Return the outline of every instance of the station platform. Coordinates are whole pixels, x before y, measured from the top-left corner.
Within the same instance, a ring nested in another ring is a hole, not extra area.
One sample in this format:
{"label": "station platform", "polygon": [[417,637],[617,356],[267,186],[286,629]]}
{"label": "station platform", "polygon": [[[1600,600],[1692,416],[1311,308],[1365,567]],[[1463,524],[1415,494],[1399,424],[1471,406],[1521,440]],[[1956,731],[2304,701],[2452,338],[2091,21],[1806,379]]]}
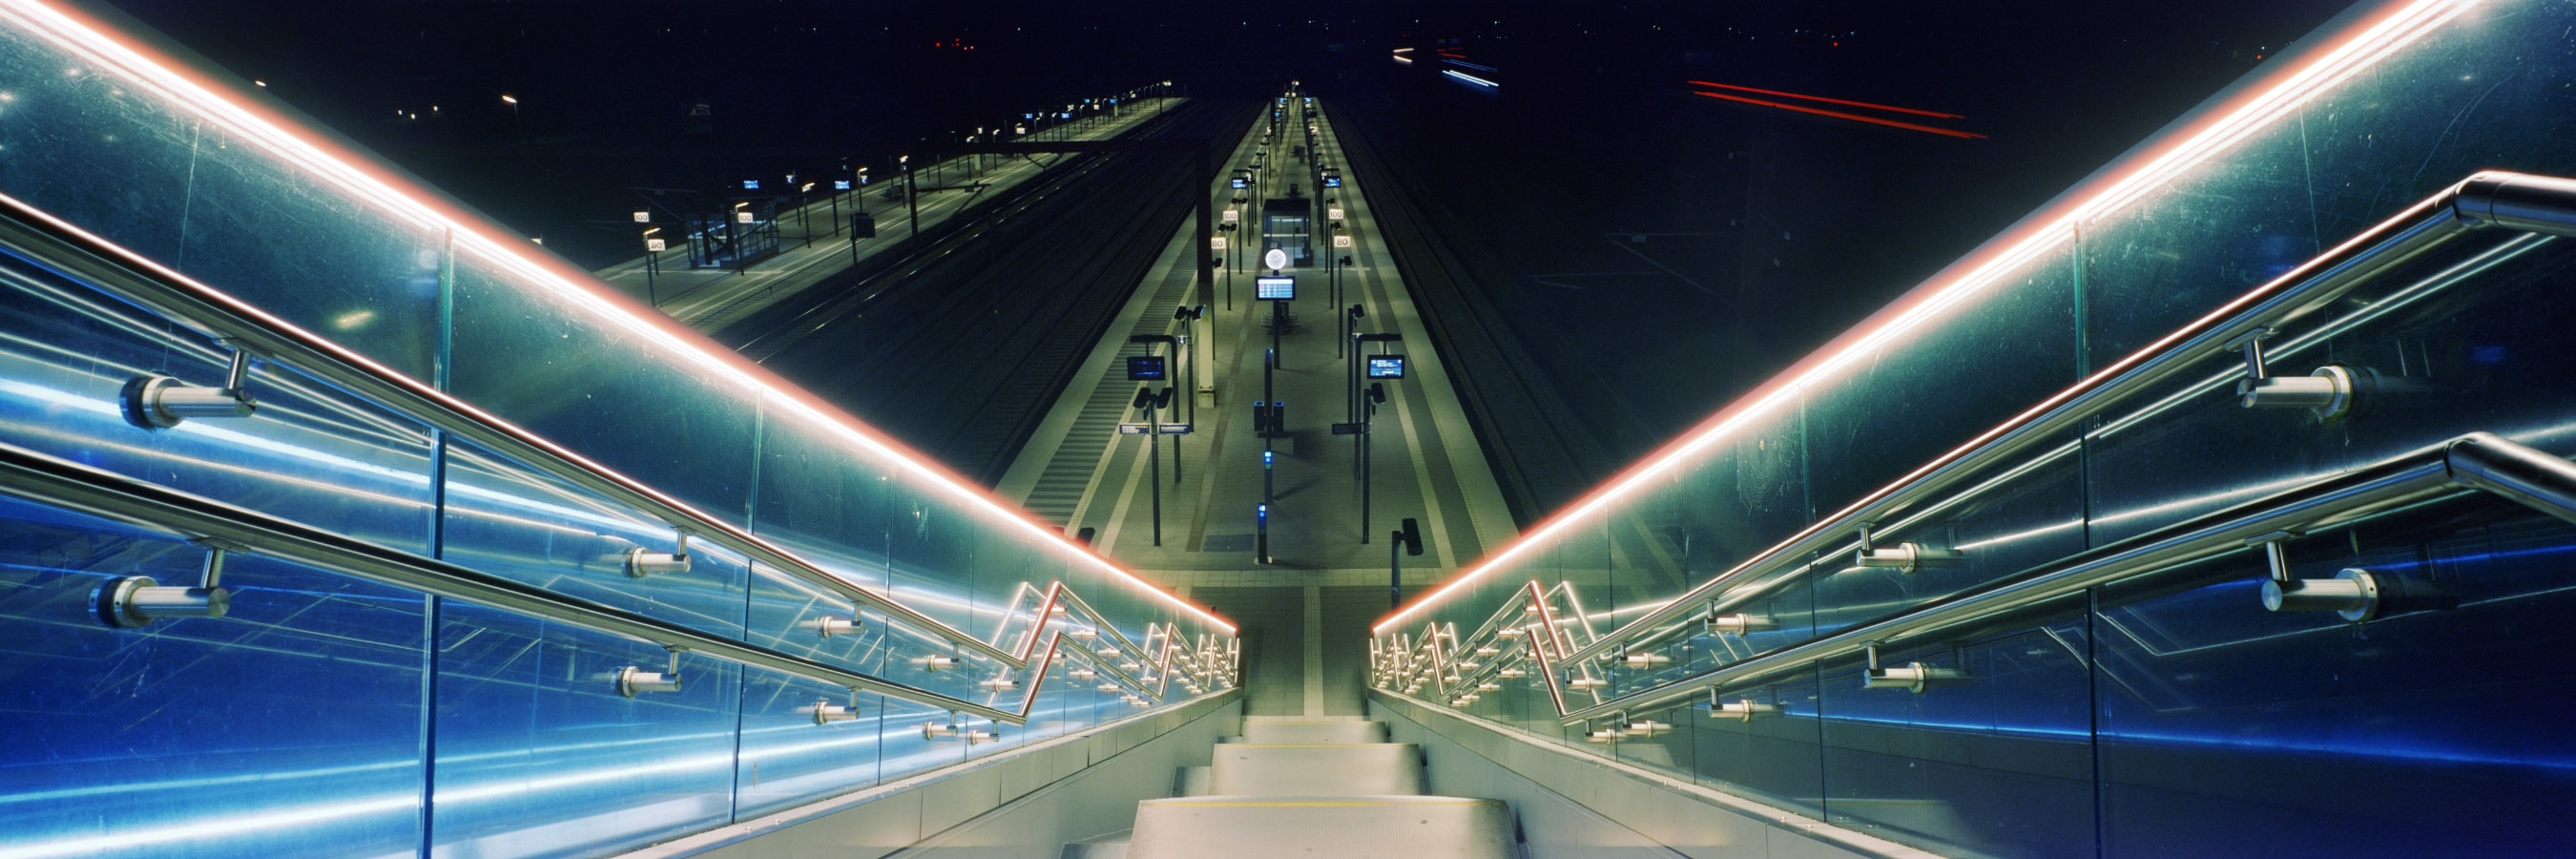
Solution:
{"label": "station platform", "polygon": [[[1362,530],[1358,438],[1331,433],[1346,417],[1348,358],[1336,356],[1333,275],[1323,269],[1284,270],[1298,281],[1293,327],[1279,337],[1281,354],[1268,398],[1286,403],[1286,437],[1264,440],[1255,431],[1253,406],[1263,395],[1271,304],[1251,299],[1258,238],[1235,250],[1234,267],[1220,262],[1218,285],[1202,322],[1175,321],[1174,309],[1201,301],[1189,293],[1198,247],[1186,229],[1168,243],[1163,257],[1003,479],[998,491],[1074,533],[1091,527],[1099,550],[1174,587],[1274,583],[1291,573],[1320,584],[1384,586],[1389,580],[1388,533],[1407,517],[1420,522],[1425,556],[1405,559],[1407,587],[1430,582],[1513,534],[1516,528],[1479,450],[1442,359],[1423,330],[1418,312],[1376,237],[1358,176],[1325,197],[1343,209],[1353,264],[1341,273],[1342,305],[1365,308],[1356,331],[1399,335],[1386,349],[1409,357],[1408,379],[1390,381],[1372,424],[1368,524]],[[1125,359],[1157,350],[1127,338],[1146,334],[1189,336],[1200,349],[1189,361],[1205,373],[1194,404],[1173,402],[1192,432],[1164,440],[1160,539],[1156,538],[1147,437],[1118,434],[1118,424],[1145,420],[1131,405],[1139,383],[1127,381]],[[1264,443],[1275,454],[1267,565],[1256,558]],[[1227,164],[1249,164],[1262,138],[1257,124],[1234,147]],[[1327,163],[1340,163],[1330,121],[1319,117]],[[1221,179],[1210,191],[1221,208],[1231,204],[1233,192]]]}
{"label": "station platform", "polygon": [[[1279,335],[1279,366],[1264,378],[1273,308],[1252,296],[1263,241],[1255,215],[1260,197],[1312,196],[1311,172],[1289,168],[1295,175],[1238,191],[1222,176],[1208,190],[1219,211],[1232,206],[1245,226],[1228,262],[1221,258],[1212,296],[1193,294],[1200,242],[1189,225],[1176,235],[998,484],[998,493],[1077,535],[1089,529],[1094,547],[1151,580],[1209,604],[1245,623],[1250,662],[1280,681],[1255,685],[1247,712],[1264,715],[1348,716],[1359,712],[1357,674],[1363,659],[1338,623],[1328,630],[1324,618],[1361,618],[1388,604],[1391,583],[1410,596],[1497,545],[1517,530],[1440,356],[1376,231],[1364,193],[1367,178],[1342,169],[1343,187],[1326,190],[1315,213],[1337,206],[1350,241],[1336,299],[1334,273],[1322,267],[1284,270],[1298,282],[1295,301],[1283,302],[1295,323]],[[1354,332],[1401,338],[1368,348],[1407,355],[1408,377],[1385,381],[1386,399],[1368,422],[1366,503],[1362,497],[1360,436],[1333,434],[1334,424],[1348,423],[1352,343],[1337,343],[1337,307],[1363,309]],[[1166,348],[1133,341],[1138,335],[1185,337],[1190,348],[1172,357],[1171,388],[1196,389],[1197,397],[1176,396],[1155,421],[1189,424],[1189,433],[1156,440],[1119,430],[1147,419],[1134,405],[1138,389],[1166,386],[1129,381],[1126,359]],[[1263,121],[1256,121],[1227,152],[1226,165],[1250,165],[1263,152]],[[1343,163],[1331,120],[1321,111],[1301,116],[1317,124],[1320,160],[1337,168]],[[1255,403],[1285,402],[1285,435],[1265,439],[1256,431]],[[1416,520],[1423,554],[1409,557],[1390,538],[1404,519]],[[1292,121],[1268,147],[1273,163],[1285,162],[1303,131]],[[1176,320],[1176,309],[1205,305],[1200,321]],[[1261,556],[1265,503],[1268,557]]]}
{"label": "station platform", "polygon": [[[918,222],[906,200],[886,198],[887,190],[904,188],[901,172],[879,177],[864,187],[835,194],[820,194],[774,215],[782,251],[736,272],[728,268],[690,269],[685,251],[667,250],[659,254],[659,268],[643,255],[592,272],[600,280],[699,331],[712,332],[757,313],[889,249],[918,230],[942,226],[977,203],[1045,174],[1062,156],[1039,159],[1006,159],[995,156],[961,155],[915,166],[913,193],[919,194]],[[1048,140],[1061,130],[1067,140],[1108,140],[1126,134],[1185,102],[1186,98],[1147,98],[1110,115],[1043,130]],[[874,217],[879,237],[853,240],[847,233],[848,220],[862,209]]]}

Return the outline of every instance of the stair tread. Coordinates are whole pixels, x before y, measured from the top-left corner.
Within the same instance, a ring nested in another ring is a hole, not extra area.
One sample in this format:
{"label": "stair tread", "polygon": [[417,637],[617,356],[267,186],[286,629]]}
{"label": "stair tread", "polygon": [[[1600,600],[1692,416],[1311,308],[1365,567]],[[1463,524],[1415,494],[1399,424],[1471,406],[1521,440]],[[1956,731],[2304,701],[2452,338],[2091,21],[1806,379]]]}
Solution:
{"label": "stair tread", "polygon": [[1391,743],[1359,744],[1268,744],[1238,743],[1217,746],[1212,753],[1209,786],[1212,795],[1241,796],[1295,795],[1417,795],[1426,792],[1419,748],[1413,744]]}
{"label": "stair tread", "polygon": [[1132,859],[1220,856],[1252,858],[1329,856],[1365,859],[1505,859],[1518,856],[1509,809],[1502,800],[1428,796],[1313,795],[1257,797],[1200,797],[1148,800],[1141,805],[1128,856]]}

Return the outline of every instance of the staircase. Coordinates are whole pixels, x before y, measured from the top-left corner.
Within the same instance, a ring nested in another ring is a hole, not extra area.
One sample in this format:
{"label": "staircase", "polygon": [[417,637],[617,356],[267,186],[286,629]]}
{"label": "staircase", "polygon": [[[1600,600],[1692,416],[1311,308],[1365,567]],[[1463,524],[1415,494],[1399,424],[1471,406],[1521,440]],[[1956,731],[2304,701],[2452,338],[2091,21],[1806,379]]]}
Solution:
{"label": "staircase", "polygon": [[1427,795],[1423,758],[1417,745],[1387,742],[1386,724],[1352,717],[1329,720],[1247,717],[1242,736],[1216,746],[1209,767],[1184,770],[1179,779],[1182,796],[1140,802],[1134,828],[1127,841],[1068,845],[1063,856],[1139,859],[1326,857],[1406,859],[1517,859],[1521,855],[1511,810],[1504,801]]}

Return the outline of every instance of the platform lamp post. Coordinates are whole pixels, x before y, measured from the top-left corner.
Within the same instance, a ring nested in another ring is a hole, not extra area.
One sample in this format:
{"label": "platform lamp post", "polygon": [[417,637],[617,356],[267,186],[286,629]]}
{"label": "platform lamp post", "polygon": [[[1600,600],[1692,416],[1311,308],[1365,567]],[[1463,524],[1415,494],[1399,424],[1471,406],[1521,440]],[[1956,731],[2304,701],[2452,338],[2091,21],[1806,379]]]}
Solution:
{"label": "platform lamp post", "polygon": [[645,270],[647,275],[648,295],[648,304],[658,310],[658,294],[656,282],[659,270],[658,255],[665,247],[665,241],[656,235],[661,232],[661,227],[653,226],[645,230],[642,235],[646,253]]}
{"label": "platform lamp post", "polygon": [[[1163,354],[1167,367],[1173,364],[1181,364],[1185,390],[1194,390],[1194,375],[1189,369],[1183,349],[1184,338],[1167,334],[1132,334],[1128,339],[1128,343],[1151,347],[1158,344],[1164,347]],[[1174,436],[1174,484],[1178,484],[1183,480],[1182,473],[1184,462],[1181,451],[1181,438]],[[1176,314],[1176,319],[1187,320],[1190,309],[1183,306]],[[1166,386],[1162,405],[1169,406],[1170,388]],[[1189,408],[1190,418],[1194,418],[1195,397],[1191,397]],[[1190,423],[1191,419],[1185,418],[1183,423]],[[1156,436],[1160,435],[1158,426]]]}
{"label": "platform lamp post", "polygon": [[1152,477],[1151,484],[1152,524],[1153,546],[1162,546],[1162,524],[1160,494],[1160,470],[1159,441],[1161,436],[1158,410],[1170,404],[1172,389],[1167,386],[1157,392],[1149,387],[1140,387],[1130,405],[1145,411]]}
{"label": "platform lamp post", "polygon": [[810,248],[811,244],[810,215],[810,192],[818,182],[803,182],[799,188],[799,212],[800,230],[804,235],[804,242],[803,247]]}
{"label": "platform lamp post", "polygon": [[1369,527],[1373,492],[1372,463],[1373,446],[1370,441],[1374,413],[1387,399],[1384,382],[1373,382],[1363,391],[1359,427],[1357,434],[1360,444],[1361,494],[1360,517],[1361,544],[1369,543]]}
{"label": "platform lamp post", "polygon": [[[1349,422],[1365,423],[1367,419],[1363,406],[1364,393],[1360,386],[1368,356],[1364,355],[1363,344],[1401,342],[1401,334],[1392,332],[1356,333],[1357,319],[1364,317],[1365,311],[1362,305],[1352,305],[1349,311],[1353,333],[1351,350],[1346,364],[1348,387]],[[1365,485],[1365,459],[1367,451],[1362,439],[1355,439],[1355,463]],[[1363,543],[1367,539],[1363,528]]]}
{"label": "platform lamp post", "polygon": [[862,238],[877,238],[876,224],[872,215],[865,210],[862,196],[859,203],[854,205],[849,232],[849,247],[854,269],[860,262],[858,242]]}
{"label": "platform lamp post", "polygon": [[741,229],[737,225],[754,223],[755,215],[749,208],[749,201],[738,201],[730,208],[726,222],[728,249],[732,256],[736,275],[746,275]]}
{"label": "platform lamp post", "polygon": [[835,179],[833,192],[829,197],[828,202],[831,209],[831,220],[836,238],[842,234],[842,227],[838,205],[843,193],[852,189],[855,184],[849,179]]}
{"label": "platform lamp post", "polygon": [[[1340,255],[1335,260],[1336,286],[1346,277],[1339,274],[1340,270],[1344,268],[1355,268],[1355,261],[1350,255]],[[1351,288],[1356,291],[1358,287],[1355,283]],[[1337,237],[1337,239],[1345,239],[1348,237]],[[1356,273],[1349,277],[1356,277]],[[1339,245],[1345,247],[1348,245]]]}
{"label": "platform lamp post", "polygon": [[903,174],[905,185],[905,199],[909,208],[909,217],[908,238],[917,237],[919,215],[918,200],[913,173],[908,164],[909,154],[899,155],[897,163]]}
{"label": "platform lamp post", "polygon": [[1401,528],[1391,533],[1390,556],[1390,609],[1402,606],[1401,555],[1421,556],[1424,552],[1417,519],[1407,517],[1401,520]]}
{"label": "platform lamp post", "polygon": [[[1356,332],[1358,321],[1366,316],[1364,305],[1358,304],[1347,305],[1339,315],[1337,335],[1337,358],[1344,358],[1347,362],[1347,354],[1344,347]],[[1346,401],[1350,399],[1347,393]]]}
{"label": "platform lamp post", "polygon": [[[1241,212],[1237,206],[1230,206],[1221,213],[1221,222],[1219,229],[1232,233],[1240,229],[1242,224]],[[1226,263],[1229,273],[1233,270],[1235,263],[1235,256],[1229,247]]]}
{"label": "platform lamp post", "polygon": [[651,224],[650,209],[639,208],[632,211],[632,222],[644,227],[641,237],[645,245],[647,255],[645,259],[644,269],[647,276],[648,301],[658,309],[658,301],[653,298],[656,289],[655,280],[658,270],[658,241],[653,237],[660,232],[660,228]]}
{"label": "platform lamp post", "polygon": [[1225,254],[1229,262],[1225,270],[1223,289],[1225,306],[1229,311],[1232,307],[1231,278],[1232,270],[1230,261],[1233,252],[1231,246],[1230,235],[1235,228],[1231,223],[1218,226],[1220,232],[1209,239],[1211,252]]}
{"label": "platform lamp post", "polygon": [[1326,207],[1329,240],[1328,261],[1331,276],[1330,280],[1334,306],[1341,306],[1343,294],[1340,271],[1347,257],[1339,253],[1353,245],[1352,237],[1345,234],[1345,228],[1341,218],[1342,210],[1328,198]]}
{"label": "platform lamp post", "polygon": [[1188,390],[1193,393],[1185,422],[1195,424],[1195,405],[1200,397],[1207,397],[1214,406],[1215,381],[1212,374],[1204,371],[1214,350],[1213,324],[1206,320],[1206,297],[1203,293],[1198,296],[1200,303],[1176,308],[1174,317],[1185,324],[1192,333],[1181,339],[1188,372]]}

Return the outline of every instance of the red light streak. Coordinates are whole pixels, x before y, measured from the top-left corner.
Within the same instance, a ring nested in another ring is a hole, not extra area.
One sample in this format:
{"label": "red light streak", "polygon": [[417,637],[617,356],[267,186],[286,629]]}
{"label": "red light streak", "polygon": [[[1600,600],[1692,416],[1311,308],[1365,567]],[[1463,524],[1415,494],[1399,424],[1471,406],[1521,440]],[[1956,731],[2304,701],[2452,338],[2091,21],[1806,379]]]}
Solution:
{"label": "red light streak", "polygon": [[1712,92],[1694,92],[1695,95],[1862,122],[1896,128],[1965,139],[1987,139],[1986,135],[1825,109],[1795,105]]}
{"label": "red light streak", "polygon": [[1690,85],[1732,90],[1811,101],[1844,105],[1893,112],[1949,119],[1965,119],[1964,115],[1908,108],[1835,98],[1794,93],[1696,80],[1689,80]]}

